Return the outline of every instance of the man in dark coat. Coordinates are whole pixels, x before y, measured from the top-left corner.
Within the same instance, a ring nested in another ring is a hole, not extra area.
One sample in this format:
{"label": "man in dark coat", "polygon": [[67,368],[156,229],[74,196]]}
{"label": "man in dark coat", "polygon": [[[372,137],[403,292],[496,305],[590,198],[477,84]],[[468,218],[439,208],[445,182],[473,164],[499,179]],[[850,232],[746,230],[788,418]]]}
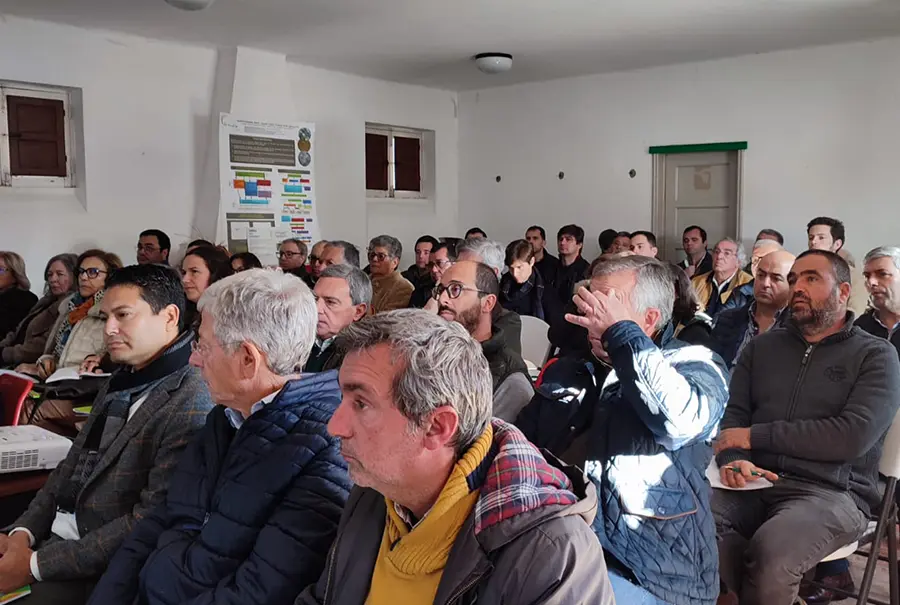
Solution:
{"label": "man in dark coat", "polygon": [[316,307],[308,287],[296,277],[255,268],[217,282],[206,291],[198,304],[202,315],[200,337],[191,360],[201,371],[218,406],[209,415],[205,428],[188,447],[173,477],[168,499],[141,522],[116,554],[90,600],[96,605],[140,603],[150,605],[202,604],[239,605],[287,603],[320,575],[351,485],[337,439],[328,435],[326,427],[341,399],[335,371],[297,377],[293,370],[304,363],[315,337]]}

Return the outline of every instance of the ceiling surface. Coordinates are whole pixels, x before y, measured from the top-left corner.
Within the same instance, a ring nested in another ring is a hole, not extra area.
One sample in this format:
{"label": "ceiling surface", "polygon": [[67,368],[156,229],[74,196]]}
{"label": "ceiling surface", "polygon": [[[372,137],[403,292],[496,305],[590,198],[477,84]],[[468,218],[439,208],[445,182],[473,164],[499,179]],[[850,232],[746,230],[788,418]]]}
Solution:
{"label": "ceiling surface", "polygon": [[[168,40],[215,46],[247,46],[286,54],[291,60],[308,65],[387,80],[459,90],[632,69],[818,45],[878,38],[900,34],[900,0],[218,0],[207,10],[192,13],[176,10],[160,0],[0,0],[0,15],[11,15]],[[507,52],[516,56],[512,72],[496,76],[481,75],[470,61],[473,54],[490,51]]]}

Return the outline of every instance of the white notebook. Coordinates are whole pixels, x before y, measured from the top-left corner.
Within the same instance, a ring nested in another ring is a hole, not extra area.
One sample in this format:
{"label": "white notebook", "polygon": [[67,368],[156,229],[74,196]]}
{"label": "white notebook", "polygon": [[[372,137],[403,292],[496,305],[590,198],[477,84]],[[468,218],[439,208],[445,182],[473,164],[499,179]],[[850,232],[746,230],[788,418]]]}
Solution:
{"label": "white notebook", "polygon": [[83,378],[102,378],[112,376],[108,373],[80,373],[78,367],[70,367],[60,369],[48,377],[44,382],[48,384],[65,380],[79,380]]}
{"label": "white notebook", "polygon": [[720,470],[713,457],[706,470],[706,476],[712,487],[716,489],[721,489],[735,491],[752,491],[772,487],[772,482],[764,478],[759,478],[754,481],[747,482],[744,488],[734,488],[726,485],[721,481]]}

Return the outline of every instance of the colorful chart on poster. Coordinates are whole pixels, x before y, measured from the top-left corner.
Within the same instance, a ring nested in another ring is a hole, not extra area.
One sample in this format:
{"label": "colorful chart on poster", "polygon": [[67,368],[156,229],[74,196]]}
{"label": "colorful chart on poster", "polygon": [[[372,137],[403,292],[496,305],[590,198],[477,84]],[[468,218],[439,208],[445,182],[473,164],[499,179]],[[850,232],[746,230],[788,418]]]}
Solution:
{"label": "colorful chart on poster", "polygon": [[254,252],[266,266],[277,264],[277,244],[284,239],[296,238],[310,244],[320,239],[316,214],[315,175],[315,125],[311,123],[280,123],[244,120],[229,114],[220,114],[220,226],[232,252],[245,251]]}

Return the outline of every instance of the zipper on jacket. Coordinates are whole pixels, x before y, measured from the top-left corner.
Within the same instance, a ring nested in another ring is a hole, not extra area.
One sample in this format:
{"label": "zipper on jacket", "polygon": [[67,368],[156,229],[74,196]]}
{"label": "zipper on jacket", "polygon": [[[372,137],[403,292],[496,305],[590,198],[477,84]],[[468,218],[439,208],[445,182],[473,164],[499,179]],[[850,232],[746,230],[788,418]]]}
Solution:
{"label": "zipper on jacket", "polygon": [[467,593],[476,583],[482,579],[486,572],[482,571],[473,574],[468,581],[464,583],[460,589],[454,592],[452,596],[448,599],[447,604],[451,605],[455,603]]}
{"label": "zipper on jacket", "polygon": [[[816,346],[815,344],[807,344],[807,348],[801,361],[800,369],[790,399],[786,417],[788,421],[792,420],[797,398],[807,369],[807,365],[812,352]],[[783,468],[785,463],[786,456],[780,455],[778,458],[778,465]]]}
{"label": "zipper on jacket", "polygon": [[330,601],[329,596],[331,585],[333,581],[333,576],[337,558],[337,552],[338,540],[336,539],[331,550],[327,576],[324,594],[324,605],[329,605]]}

